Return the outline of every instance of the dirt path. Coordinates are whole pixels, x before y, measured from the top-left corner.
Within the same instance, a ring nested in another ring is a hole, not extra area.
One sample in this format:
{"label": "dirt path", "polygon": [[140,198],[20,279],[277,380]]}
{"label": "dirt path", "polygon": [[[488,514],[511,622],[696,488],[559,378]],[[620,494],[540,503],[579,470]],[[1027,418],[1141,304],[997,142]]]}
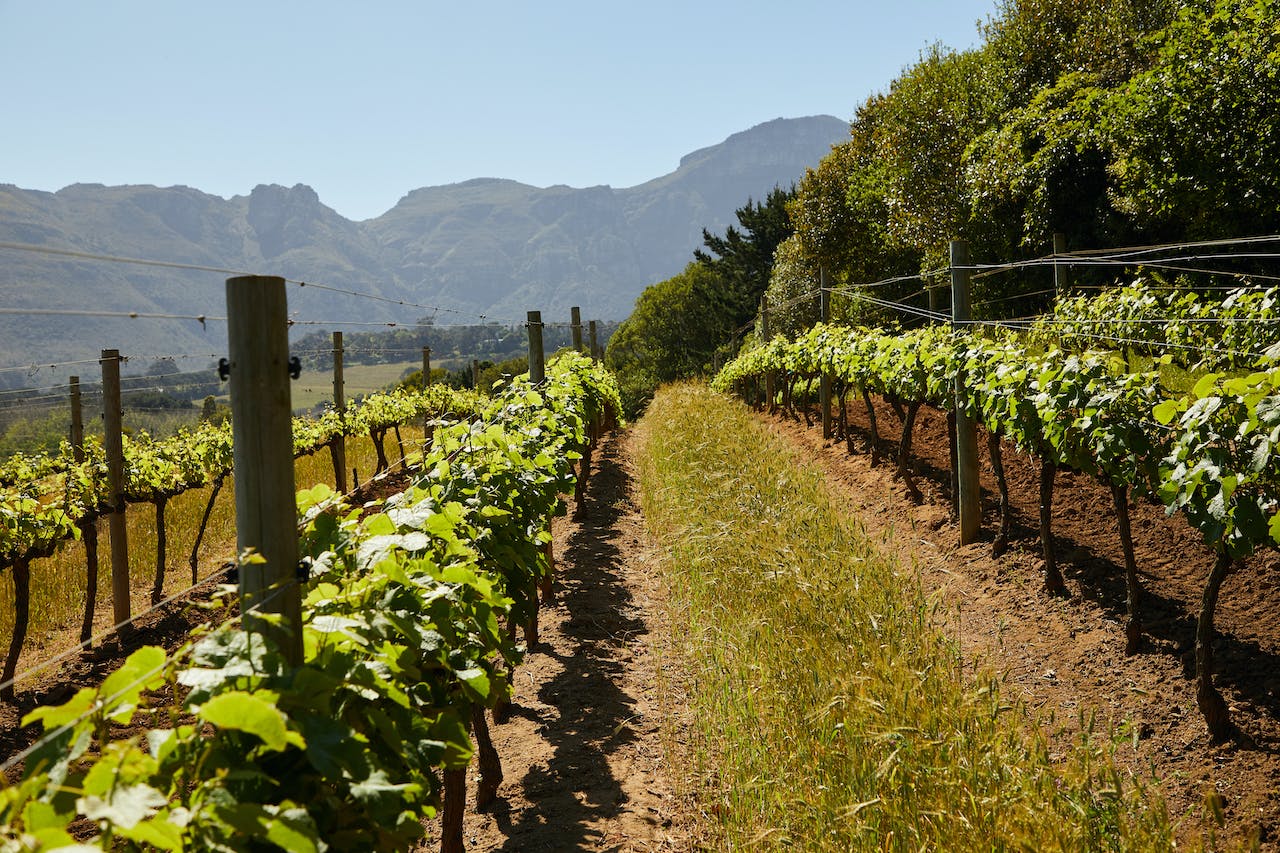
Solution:
{"label": "dirt path", "polygon": [[[689,851],[689,824],[666,771],[663,743],[680,714],[662,646],[665,599],[634,497],[628,433],[616,433],[603,438],[595,454],[582,519],[557,519],[554,528],[556,564],[556,599],[540,616],[540,643],[516,672],[511,718],[490,728],[505,771],[497,801],[481,814],[469,809],[464,824],[468,851],[618,851]],[[470,802],[475,802],[475,764],[468,776]],[[439,849],[436,837],[429,837],[422,850]]]}

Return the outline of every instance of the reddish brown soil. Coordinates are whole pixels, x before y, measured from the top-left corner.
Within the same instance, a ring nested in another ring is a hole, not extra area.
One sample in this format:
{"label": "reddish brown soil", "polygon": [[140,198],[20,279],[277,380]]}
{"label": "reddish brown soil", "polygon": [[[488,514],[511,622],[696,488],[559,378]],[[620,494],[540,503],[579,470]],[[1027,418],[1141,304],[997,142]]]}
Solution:
{"label": "reddish brown soil", "polygon": [[[1262,849],[1280,850],[1280,613],[1280,562],[1273,553],[1251,558],[1225,582],[1217,612],[1217,683],[1241,732],[1233,742],[1213,746],[1195,701],[1193,649],[1196,617],[1213,556],[1182,517],[1167,517],[1162,506],[1142,501],[1131,505],[1134,546],[1143,589],[1143,645],[1133,657],[1124,655],[1125,592],[1123,559],[1109,490],[1087,476],[1060,471],[1052,504],[1055,553],[1068,585],[1068,597],[1051,597],[1044,592],[1039,523],[1039,466],[1004,443],[1003,452],[1014,521],[1009,551],[1000,558],[991,557],[991,541],[998,526],[995,483],[981,429],[979,440],[984,507],[983,540],[961,548],[950,511],[949,455],[945,414],[921,407],[913,434],[911,465],[925,501],[914,505],[888,459],[873,468],[866,450],[869,431],[865,405],[849,401],[855,455],[849,455],[845,441],[823,441],[820,427],[781,415],[766,420],[825,469],[837,495],[865,525],[870,535],[917,569],[926,589],[939,597],[939,615],[969,661],[1001,673],[1064,749],[1083,721],[1096,716],[1098,730],[1128,722],[1125,738],[1117,747],[1117,760],[1134,772],[1161,780],[1172,818],[1187,841],[1216,829],[1219,840],[1259,841]],[[882,449],[896,457],[902,423],[890,406],[876,402]],[[1223,811],[1225,826],[1209,828],[1206,806],[1211,795]]]}
{"label": "reddish brown soil", "polygon": [[[556,568],[555,598],[539,615],[539,642],[515,673],[512,712],[507,722],[489,725],[505,774],[497,801],[479,813],[469,805],[463,830],[467,850],[530,853],[534,851],[686,851],[695,848],[689,806],[677,795],[664,756],[664,743],[682,732],[683,709],[665,646],[665,592],[633,494],[628,433],[605,436],[594,456],[582,517],[558,519],[553,527]],[[438,824],[432,824],[421,850],[439,849]],[[468,775],[468,804],[475,803],[476,775],[475,761]]]}

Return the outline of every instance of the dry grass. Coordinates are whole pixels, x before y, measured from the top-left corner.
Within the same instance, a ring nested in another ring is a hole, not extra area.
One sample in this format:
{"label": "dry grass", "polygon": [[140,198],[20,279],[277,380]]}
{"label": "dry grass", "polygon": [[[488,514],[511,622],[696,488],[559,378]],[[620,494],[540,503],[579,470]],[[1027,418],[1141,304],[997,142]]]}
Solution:
{"label": "dry grass", "polygon": [[1087,734],[1068,755],[1052,755],[1026,710],[1004,699],[997,679],[962,677],[960,653],[930,619],[936,603],[925,600],[916,577],[870,543],[857,524],[834,509],[820,472],[799,462],[742,407],[697,386],[677,386],[661,391],[639,427],[642,506],[648,525],[666,548],[666,569],[673,594],[673,636],[692,673],[696,743],[674,761],[688,763],[684,774],[699,780],[697,795],[716,836],[718,850],[1171,850],[1172,832],[1163,801],[1149,780],[1125,778],[1112,770],[1110,734]]}

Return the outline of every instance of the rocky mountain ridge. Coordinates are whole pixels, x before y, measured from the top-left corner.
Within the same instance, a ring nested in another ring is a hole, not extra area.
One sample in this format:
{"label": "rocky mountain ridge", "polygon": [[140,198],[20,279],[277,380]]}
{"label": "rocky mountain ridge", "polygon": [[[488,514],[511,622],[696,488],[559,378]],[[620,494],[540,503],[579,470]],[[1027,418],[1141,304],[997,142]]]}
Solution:
{"label": "rocky mountain ridge", "polygon": [[[721,232],[748,198],[761,199],[776,185],[791,185],[847,135],[847,123],[829,116],[770,121],[684,156],[675,171],[634,187],[534,187],[510,180],[487,178],[413,190],[382,216],[355,223],[325,205],[310,186],[259,185],[246,195],[225,199],[188,187],[73,185],[52,194],[0,184],[0,242],[284,276],[440,309],[396,305],[305,287],[290,290],[290,309],[303,331],[388,322],[414,322],[427,315],[440,323],[519,320],[531,308],[555,318],[577,304],[589,318],[622,319],[645,286],[679,272],[701,241],[702,228]],[[0,293],[11,308],[220,316],[224,313],[223,274],[92,261],[0,249]],[[0,364],[43,363],[88,358],[107,346],[142,355],[215,352],[225,347],[224,323],[47,315],[0,315]]]}

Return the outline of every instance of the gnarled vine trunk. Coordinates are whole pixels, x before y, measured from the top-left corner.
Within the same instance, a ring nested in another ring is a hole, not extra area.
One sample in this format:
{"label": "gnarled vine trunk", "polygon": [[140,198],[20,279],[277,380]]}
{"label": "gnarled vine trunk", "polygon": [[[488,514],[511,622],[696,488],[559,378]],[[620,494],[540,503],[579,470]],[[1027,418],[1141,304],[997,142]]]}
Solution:
{"label": "gnarled vine trunk", "polygon": [[156,552],[156,562],[155,577],[151,594],[151,605],[159,604],[163,599],[167,554],[167,535],[165,521],[166,509],[168,496],[161,496],[155,500]]}
{"label": "gnarled vine trunk", "polygon": [[92,636],[93,622],[96,609],[97,590],[99,567],[97,526],[96,518],[87,517],[79,523],[85,548],[86,562],[86,586],[85,607],[79,639],[81,643],[88,643]]}
{"label": "gnarled vine trunk", "polygon": [[1056,466],[1051,462],[1046,460],[1041,462],[1039,484],[1040,502],[1039,507],[1040,529],[1045,565],[1045,589],[1051,595],[1066,594],[1066,588],[1059,568],[1056,562],[1052,530],[1052,510],[1053,492],[1056,475]]}
{"label": "gnarled vine trunk", "polygon": [[879,461],[878,431],[875,410],[868,392],[865,386],[860,390],[868,413],[870,431],[869,442],[871,454],[871,463],[874,467]]}
{"label": "gnarled vine trunk", "polygon": [[919,402],[912,402],[907,405],[903,419],[902,433],[897,458],[897,473],[902,479],[908,490],[909,496],[914,503],[919,504],[923,502],[923,496],[914,482],[910,469],[909,458],[913,427],[920,404]]}
{"label": "gnarled vine trunk", "polygon": [[376,468],[374,474],[375,475],[389,469],[389,464],[383,443],[388,428],[384,427],[383,428],[370,430],[370,437],[373,443],[376,455]]}
{"label": "gnarled vine trunk", "polygon": [[222,474],[215,477],[211,490],[191,552],[189,562],[191,573],[191,582],[194,586],[198,581],[198,553],[216,500],[223,485],[226,475]]}
{"label": "gnarled vine trunk", "polygon": [[402,470],[407,469],[406,454],[398,423],[392,426],[396,440],[399,452],[400,464]]}
{"label": "gnarled vine trunk", "polygon": [[1213,743],[1222,742],[1231,738],[1235,732],[1226,703],[1213,684],[1214,660],[1212,646],[1214,635],[1214,616],[1221,586],[1229,571],[1232,561],[1224,549],[1218,552],[1203,593],[1202,604],[1197,623],[1195,653],[1197,680],[1197,704],[1206,721]]}
{"label": "gnarled vine trunk", "polygon": [[1124,485],[1112,484],[1111,489],[1125,566],[1126,588],[1126,605],[1128,617],[1126,624],[1126,642],[1125,655],[1132,655],[1137,652],[1141,641],[1142,631],[1140,610],[1141,606],[1141,586],[1137,571],[1128,508],[1129,487]]}
{"label": "gnarled vine trunk", "polygon": [[0,690],[0,699],[13,703],[15,696],[15,686],[13,682],[29,623],[30,575],[30,557],[24,556],[14,560],[11,565],[14,587],[14,613],[13,632],[0,681],[4,683],[4,687]]}
{"label": "gnarled vine trunk", "polygon": [[1009,492],[1003,464],[1001,441],[998,433],[989,431],[987,438],[988,450],[998,489],[999,499],[1000,527],[992,545],[992,557],[999,557],[1007,550],[1011,526]]}
{"label": "gnarled vine trunk", "polygon": [[440,853],[465,853],[464,825],[466,790],[466,768],[444,770],[443,780]]}
{"label": "gnarled vine trunk", "polygon": [[477,704],[472,706],[472,727],[476,743],[480,778],[477,785],[476,808],[483,809],[496,799],[498,789],[504,778],[500,758],[492,742],[483,706]]}

